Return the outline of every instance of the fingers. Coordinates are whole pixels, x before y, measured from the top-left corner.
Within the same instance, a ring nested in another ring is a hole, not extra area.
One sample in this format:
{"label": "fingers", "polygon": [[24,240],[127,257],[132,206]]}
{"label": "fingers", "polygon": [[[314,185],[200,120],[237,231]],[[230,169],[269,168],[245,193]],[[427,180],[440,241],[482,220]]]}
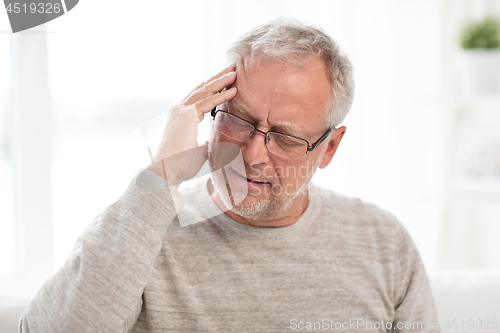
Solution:
{"label": "fingers", "polygon": [[224,75],[234,71],[235,69],[235,68],[234,64],[231,64],[223,70],[206,81],[206,82],[210,82],[215,80],[219,78]]}
{"label": "fingers", "polygon": [[231,99],[236,95],[237,91],[236,87],[229,88],[230,89],[214,95],[211,95],[202,100],[195,103],[196,109],[200,118],[200,122],[203,118],[205,113],[209,112],[215,107]]}
{"label": "fingers", "polygon": [[196,90],[191,93],[185,101],[186,104],[193,104],[210,96],[218,93],[224,88],[230,85],[236,80],[236,74],[235,70],[230,72],[225,74],[214,80],[209,82],[207,85],[203,86]]}
{"label": "fingers", "polygon": [[220,72],[210,78],[206,81],[205,81],[200,84],[187,95],[185,99],[187,99],[195,92],[201,88],[205,86],[209,83],[219,78],[224,75],[229,73],[235,70],[235,68],[234,64],[231,64]]}

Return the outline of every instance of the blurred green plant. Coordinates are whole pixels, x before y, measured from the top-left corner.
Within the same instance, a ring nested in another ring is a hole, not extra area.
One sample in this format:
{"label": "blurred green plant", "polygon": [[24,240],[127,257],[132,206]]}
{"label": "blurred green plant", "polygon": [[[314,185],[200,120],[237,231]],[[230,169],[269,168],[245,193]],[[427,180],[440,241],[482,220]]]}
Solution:
{"label": "blurred green plant", "polygon": [[480,48],[485,49],[492,49],[500,47],[500,22],[495,18],[489,17],[481,21],[467,23],[462,29],[460,37],[460,44],[463,49],[476,49]]}

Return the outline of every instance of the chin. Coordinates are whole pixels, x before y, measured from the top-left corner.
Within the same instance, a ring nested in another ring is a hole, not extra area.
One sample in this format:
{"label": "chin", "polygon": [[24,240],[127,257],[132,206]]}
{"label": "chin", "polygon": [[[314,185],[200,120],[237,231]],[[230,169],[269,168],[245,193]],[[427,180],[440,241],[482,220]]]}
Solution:
{"label": "chin", "polygon": [[230,187],[226,183],[223,177],[213,172],[211,176],[214,187],[225,206],[234,213],[246,219],[260,221],[269,221],[276,220],[285,217],[297,197],[304,192],[307,187],[308,182],[305,183],[292,194],[275,196],[271,194],[264,197],[258,197],[254,196],[250,193],[243,194],[235,191],[231,191]]}
{"label": "chin", "polygon": [[232,208],[231,211],[240,216],[250,220],[267,221],[278,219],[286,212],[289,207],[291,202],[282,202],[277,198],[273,200],[265,199],[257,200],[249,195],[244,199],[244,200]]}

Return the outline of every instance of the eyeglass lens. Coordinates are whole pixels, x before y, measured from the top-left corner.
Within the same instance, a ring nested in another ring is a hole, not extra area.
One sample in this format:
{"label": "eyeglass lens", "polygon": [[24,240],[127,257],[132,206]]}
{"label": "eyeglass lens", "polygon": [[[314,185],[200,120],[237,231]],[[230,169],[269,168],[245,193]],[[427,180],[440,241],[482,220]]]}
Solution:
{"label": "eyeglass lens", "polygon": [[[267,134],[266,141],[267,149],[271,152],[278,155],[290,158],[297,159],[303,158],[306,154],[308,145],[305,141],[288,135],[274,132],[270,132]],[[237,141],[243,142],[249,139],[255,130],[254,125],[231,114],[224,112],[217,112],[215,117],[214,124],[215,129],[220,133],[228,137]]]}

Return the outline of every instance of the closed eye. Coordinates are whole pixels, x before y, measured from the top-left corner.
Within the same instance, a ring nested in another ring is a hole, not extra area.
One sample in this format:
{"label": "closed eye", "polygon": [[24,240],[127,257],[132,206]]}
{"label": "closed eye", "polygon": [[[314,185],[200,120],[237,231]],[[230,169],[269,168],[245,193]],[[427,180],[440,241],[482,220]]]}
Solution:
{"label": "closed eye", "polygon": [[292,147],[296,147],[301,146],[305,144],[306,143],[302,141],[282,134],[278,134],[274,136],[274,137],[278,144],[280,144],[280,146]]}

